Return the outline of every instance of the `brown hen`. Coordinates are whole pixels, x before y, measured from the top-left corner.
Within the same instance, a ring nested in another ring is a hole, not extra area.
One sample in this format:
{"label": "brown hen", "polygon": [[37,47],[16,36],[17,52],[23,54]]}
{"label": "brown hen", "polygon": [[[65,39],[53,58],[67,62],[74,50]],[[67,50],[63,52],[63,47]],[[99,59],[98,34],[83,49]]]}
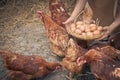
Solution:
{"label": "brown hen", "polygon": [[68,43],[68,46],[66,50],[66,54],[64,59],[63,59],[62,64],[70,73],[70,75],[69,75],[71,79],[74,73],[75,74],[81,73],[81,72],[83,65],[78,65],[76,62],[77,58],[83,55],[86,51],[86,50],[81,47],[72,39],[70,39]]}
{"label": "brown hen", "polygon": [[83,61],[89,64],[91,69],[91,71],[95,76],[98,80],[120,80],[120,63],[118,62],[117,62],[103,53],[94,49],[89,50],[84,56],[83,56],[79,58],[78,57],[77,63],[78,61],[78,64],[82,65],[83,63],[82,64]]}
{"label": "brown hen", "polygon": [[[24,76],[25,75],[31,75],[30,78],[37,78],[42,77],[48,74],[56,69],[57,68],[62,66],[58,63],[54,63],[46,62],[42,57],[33,55],[29,56],[22,55],[7,51],[4,51],[0,50],[0,54],[1,54],[5,64],[5,67],[9,69],[10,70],[17,71],[21,71],[19,72],[12,72],[12,74],[18,73]],[[23,73],[25,74],[22,74]]]}
{"label": "brown hen", "polygon": [[93,42],[93,43],[90,47],[89,45],[89,49],[95,49],[102,52],[106,55],[110,57],[115,60],[120,58],[120,51],[109,45],[111,44],[109,42],[105,42],[97,41],[98,42]]}
{"label": "brown hen", "polygon": [[103,47],[95,49],[98,50],[102,52],[106,55],[110,57],[115,60],[120,58],[120,51],[111,46],[105,46]]}
{"label": "brown hen", "polygon": [[61,0],[49,0],[49,7],[52,17],[53,21],[57,23],[58,25],[63,26],[64,26],[63,23],[64,22],[69,18],[69,16],[66,11],[64,7],[64,5]]}
{"label": "brown hen", "polygon": [[53,44],[57,46],[55,47],[62,48],[60,49],[64,52],[66,48],[68,43],[69,37],[65,29],[54,22],[51,18],[52,17],[50,17],[41,11],[38,11],[38,14],[40,18],[42,18],[43,21],[45,25],[47,35],[51,43],[53,43]]}
{"label": "brown hen", "polygon": [[65,50],[63,50],[58,46],[54,45],[56,44],[50,43],[50,48],[53,53],[61,57],[64,57],[66,53],[65,54]]}

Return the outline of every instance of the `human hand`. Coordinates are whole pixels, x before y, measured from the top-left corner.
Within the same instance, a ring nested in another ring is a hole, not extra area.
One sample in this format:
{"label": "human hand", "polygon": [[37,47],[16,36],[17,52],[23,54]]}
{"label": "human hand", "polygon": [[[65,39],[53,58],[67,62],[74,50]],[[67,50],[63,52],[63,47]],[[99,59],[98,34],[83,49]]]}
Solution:
{"label": "human hand", "polygon": [[110,27],[109,26],[105,26],[104,28],[103,26],[103,32],[104,32],[103,36],[95,40],[96,41],[101,40],[107,37],[108,37],[111,32]]}
{"label": "human hand", "polygon": [[73,23],[75,19],[74,17],[70,17],[64,22],[62,23],[66,25]]}

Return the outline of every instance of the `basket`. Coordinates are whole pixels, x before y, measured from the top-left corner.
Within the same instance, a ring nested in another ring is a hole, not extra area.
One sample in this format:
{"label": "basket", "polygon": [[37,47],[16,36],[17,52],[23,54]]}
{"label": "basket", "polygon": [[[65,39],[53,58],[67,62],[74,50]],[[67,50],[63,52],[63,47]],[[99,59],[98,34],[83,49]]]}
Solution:
{"label": "basket", "polygon": [[70,25],[66,25],[66,29],[68,33],[68,34],[72,35],[72,36],[77,38],[81,40],[94,40],[99,38],[103,36],[104,34],[102,31],[101,34],[97,35],[95,35],[92,37],[85,35],[87,36],[83,36],[76,33],[72,31],[71,32]]}

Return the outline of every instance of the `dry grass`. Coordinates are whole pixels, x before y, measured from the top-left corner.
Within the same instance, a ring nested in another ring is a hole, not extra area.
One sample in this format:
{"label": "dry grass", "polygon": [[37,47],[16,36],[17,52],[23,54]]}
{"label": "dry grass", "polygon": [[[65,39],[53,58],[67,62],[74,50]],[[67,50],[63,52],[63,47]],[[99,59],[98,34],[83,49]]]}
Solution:
{"label": "dry grass", "polygon": [[[1,13],[0,18],[0,31],[5,31],[2,29],[8,30],[8,29],[12,31],[15,26],[18,22],[20,22],[24,24],[36,22],[38,22],[37,13],[36,15],[37,10],[41,10],[45,12],[50,13],[48,7],[48,1],[46,0],[6,0],[6,1],[6,5],[5,3],[4,6],[0,7],[0,15]],[[72,6],[74,1],[65,0],[67,1],[62,0],[65,2],[65,6],[67,9],[69,13],[71,10],[71,4]],[[5,1],[5,0],[2,0],[4,1]]]}
{"label": "dry grass", "polygon": [[[39,23],[40,25],[40,21],[38,20],[37,13],[36,14],[37,10],[41,10],[47,13],[50,13],[49,9],[48,0],[6,0],[5,4],[1,6],[0,7],[0,15],[1,13],[0,18],[0,48],[7,49],[9,50],[13,49],[14,41],[13,42],[10,40],[16,37],[18,37],[18,33],[16,32],[15,31],[16,28],[23,27],[24,29],[24,26],[31,26],[35,27],[33,26],[37,27],[35,25]],[[73,7],[72,5],[74,4],[74,0],[62,0],[65,4],[65,6],[68,12],[71,12]],[[5,44],[6,42],[10,44],[9,45]],[[6,48],[3,48],[3,44],[4,46]],[[26,30],[28,29],[26,28],[25,28]],[[5,0],[3,0],[4,2]]]}
{"label": "dry grass", "polygon": [[[36,15],[37,10],[42,10],[48,13],[49,13],[48,5],[48,1],[46,0],[6,0],[6,5],[5,3],[3,7],[0,7],[0,15],[1,13],[0,18],[0,24],[1,22],[0,26],[5,27],[5,29],[10,28],[10,27],[7,26],[12,26],[11,28],[14,28],[14,24],[15,25],[19,22],[23,22],[24,24],[29,23],[35,22],[39,19],[37,19],[37,13]],[[72,6],[70,5],[73,5],[74,1],[72,0],[73,1],[66,0],[66,1],[63,0],[63,2],[65,2],[65,7],[67,8],[68,12],[72,11]]]}

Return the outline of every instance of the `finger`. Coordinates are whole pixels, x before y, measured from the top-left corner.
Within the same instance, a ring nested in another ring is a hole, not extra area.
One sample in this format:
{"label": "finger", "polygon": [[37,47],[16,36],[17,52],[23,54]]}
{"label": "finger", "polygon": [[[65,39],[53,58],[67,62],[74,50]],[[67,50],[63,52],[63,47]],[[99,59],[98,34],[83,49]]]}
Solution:
{"label": "finger", "polygon": [[69,24],[69,21],[65,21],[67,22],[63,22],[63,24]]}
{"label": "finger", "polygon": [[62,22],[62,24],[67,24],[67,22]]}
{"label": "finger", "polygon": [[68,21],[67,19],[64,23],[63,21],[63,24],[69,24],[70,22],[69,18]]}
{"label": "finger", "polygon": [[104,32],[105,31],[109,29],[109,27],[103,27]]}

